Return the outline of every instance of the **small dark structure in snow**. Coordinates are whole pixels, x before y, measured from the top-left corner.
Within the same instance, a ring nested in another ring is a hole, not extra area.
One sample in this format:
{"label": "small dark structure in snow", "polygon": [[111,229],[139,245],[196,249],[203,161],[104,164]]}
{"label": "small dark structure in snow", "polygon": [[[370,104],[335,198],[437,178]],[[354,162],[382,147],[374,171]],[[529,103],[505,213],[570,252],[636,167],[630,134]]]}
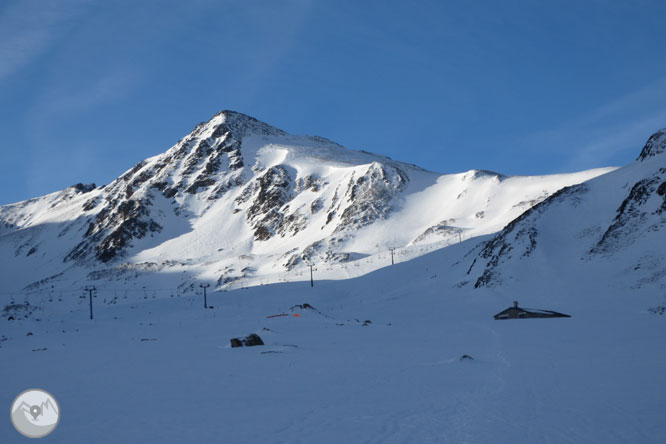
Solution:
{"label": "small dark structure in snow", "polygon": [[493,316],[495,320],[512,319],[535,318],[547,318],[570,317],[570,315],[560,313],[548,310],[526,309],[518,307],[518,302],[515,300],[513,306]]}
{"label": "small dark structure in snow", "polygon": [[230,343],[232,348],[246,346],[250,346],[265,345],[261,338],[257,335],[253,333],[249,335],[244,339],[236,338],[231,338]]}
{"label": "small dark structure in snow", "polygon": [[291,307],[290,310],[293,311],[297,309],[310,309],[314,310],[314,307],[307,303],[303,303],[305,304],[298,304]]}

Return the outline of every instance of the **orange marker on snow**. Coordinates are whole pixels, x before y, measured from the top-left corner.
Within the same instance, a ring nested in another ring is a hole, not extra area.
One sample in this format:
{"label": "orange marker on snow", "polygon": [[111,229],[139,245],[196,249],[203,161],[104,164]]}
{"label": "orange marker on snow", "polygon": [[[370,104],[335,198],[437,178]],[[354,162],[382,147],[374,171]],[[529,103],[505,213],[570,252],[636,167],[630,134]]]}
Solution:
{"label": "orange marker on snow", "polygon": [[297,313],[293,314],[294,317],[300,317],[301,315]]}

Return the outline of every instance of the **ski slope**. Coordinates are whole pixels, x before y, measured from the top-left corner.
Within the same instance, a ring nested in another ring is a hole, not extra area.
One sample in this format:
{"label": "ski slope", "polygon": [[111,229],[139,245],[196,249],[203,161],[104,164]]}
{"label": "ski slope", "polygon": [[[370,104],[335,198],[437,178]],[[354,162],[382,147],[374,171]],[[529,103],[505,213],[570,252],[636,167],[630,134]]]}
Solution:
{"label": "ski slope", "polygon": [[[568,293],[544,284],[524,288],[522,292],[458,287],[450,282],[457,258],[470,247],[464,243],[354,279],[308,283],[275,284],[207,295],[212,309],[204,309],[201,295],[146,300],[141,297],[116,305],[97,304],[94,321],[89,320],[87,303],[56,317],[41,316],[2,323],[2,356],[0,397],[9,405],[14,396],[27,387],[43,387],[55,395],[62,409],[61,424],[48,439],[55,443],[87,442],[352,443],[567,443],[662,443],[666,434],[666,388],[660,381],[666,366],[666,344],[663,340],[666,319],[645,310],[660,301],[650,290],[635,291],[630,295],[589,279]],[[491,317],[515,301],[526,307],[553,309],[571,314],[572,318],[496,321]],[[229,338],[258,333],[267,345],[230,349]],[[22,439],[7,420],[0,423],[1,442],[20,443]],[[318,311],[290,307],[309,302]],[[475,359],[459,360],[465,353]]]}

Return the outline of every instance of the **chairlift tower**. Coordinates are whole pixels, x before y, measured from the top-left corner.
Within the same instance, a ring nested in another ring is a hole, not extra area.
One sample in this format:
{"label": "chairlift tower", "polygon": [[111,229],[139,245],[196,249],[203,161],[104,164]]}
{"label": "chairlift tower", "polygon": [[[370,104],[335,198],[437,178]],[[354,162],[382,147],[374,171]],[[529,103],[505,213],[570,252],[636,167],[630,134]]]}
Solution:
{"label": "chairlift tower", "polygon": [[310,274],[311,280],[310,278],[311,287],[313,287],[314,286],[313,277],[314,264],[310,263],[311,262],[306,262],[307,266],[309,266],[310,270]]}
{"label": "chairlift tower", "polygon": [[92,321],[93,317],[93,306],[92,295],[95,290],[96,292],[96,287],[94,286],[86,286],[83,291],[87,291],[89,294],[90,314],[90,318]]}
{"label": "chairlift tower", "polygon": [[203,289],[204,301],[204,306],[206,309],[208,308],[207,303],[207,288],[210,287],[210,284],[206,283],[207,284],[200,284],[199,286]]}
{"label": "chairlift tower", "polygon": [[390,247],[389,250],[391,254],[391,260],[393,266],[394,264],[394,253],[396,249],[396,247]]}

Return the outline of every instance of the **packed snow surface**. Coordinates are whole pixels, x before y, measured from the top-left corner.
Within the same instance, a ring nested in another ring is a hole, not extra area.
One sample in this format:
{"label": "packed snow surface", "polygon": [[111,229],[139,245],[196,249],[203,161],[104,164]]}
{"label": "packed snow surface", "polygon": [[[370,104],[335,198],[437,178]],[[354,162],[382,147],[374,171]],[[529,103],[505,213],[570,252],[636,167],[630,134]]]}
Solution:
{"label": "packed snow surface", "polygon": [[[81,442],[331,443],[662,443],[666,435],[666,387],[662,382],[666,364],[666,318],[645,309],[665,300],[650,291],[604,286],[603,276],[593,276],[565,290],[537,280],[517,290],[458,288],[450,284],[448,270],[467,247],[464,243],[354,279],[280,284],[208,294],[208,303],[215,308],[204,309],[202,294],[153,299],[151,293],[129,293],[126,302],[110,306],[99,303],[110,292],[100,292],[95,301],[95,319],[90,321],[86,298],[72,310],[49,316],[66,302],[34,301],[44,305],[33,318],[2,322],[2,356],[0,398],[9,406],[14,396],[28,387],[43,387],[55,395],[63,411],[60,425],[48,439],[55,443]],[[494,321],[492,315],[511,305],[514,299],[527,307],[551,309],[573,315],[569,318]],[[266,345],[230,349],[229,339],[257,333]],[[2,443],[24,442],[7,421],[0,422]],[[292,307],[308,303],[313,309]]]}

